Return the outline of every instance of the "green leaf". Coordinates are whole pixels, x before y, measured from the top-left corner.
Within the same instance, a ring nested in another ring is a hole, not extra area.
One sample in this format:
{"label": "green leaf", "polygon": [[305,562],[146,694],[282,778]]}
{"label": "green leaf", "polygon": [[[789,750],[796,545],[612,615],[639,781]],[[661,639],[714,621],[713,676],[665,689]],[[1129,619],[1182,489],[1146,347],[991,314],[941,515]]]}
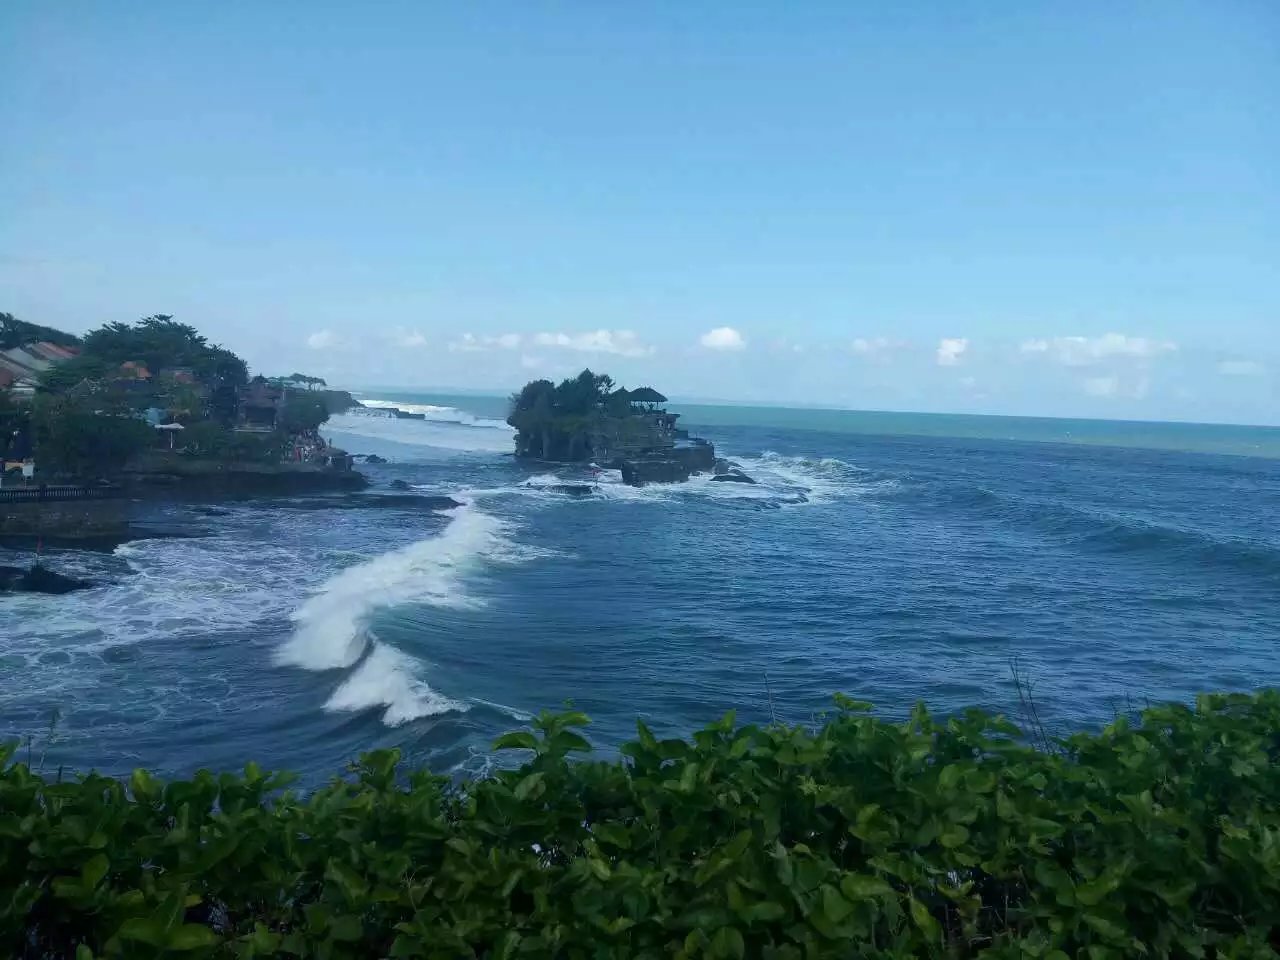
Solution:
{"label": "green leaf", "polygon": [[545,777],[545,773],[541,772],[537,772],[528,775],[521,779],[513,791],[515,798],[519,800],[526,800],[530,795],[543,781]]}
{"label": "green leaf", "polygon": [[846,900],[831,884],[824,884],[821,888],[821,907],[823,915],[828,922],[834,926],[840,925],[853,910],[853,904]]}
{"label": "green leaf", "polygon": [[710,956],[724,958],[733,958],[733,960],[741,960],[745,952],[745,944],[741,933],[736,929],[729,927],[721,927],[713,938],[711,943]]}
{"label": "green leaf", "polygon": [[561,731],[550,739],[549,748],[554,752],[561,755],[572,752],[592,752],[592,747],[590,742],[580,735],[570,731]]}
{"label": "green leaf", "polygon": [[92,951],[87,945],[81,944],[76,947],[75,960],[94,960],[94,956]]}
{"label": "green leaf", "polygon": [[840,884],[841,890],[848,899],[855,902],[865,899],[895,895],[895,891],[886,881],[879,877],[861,874],[848,874],[841,879]]}
{"label": "green leaf", "polygon": [[326,868],[326,878],[335,883],[342,891],[347,899],[351,901],[357,901],[363,898],[367,892],[368,888],[364,878],[352,868],[336,859],[330,859]]}
{"label": "green leaf", "polygon": [[166,945],[168,949],[179,951],[189,951],[209,948],[215,946],[221,942],[221,938],[211,929],[199,924],[183,924],[168,934]]}
{"label": "green leaf", "polygon": [[125,921],[117,931],[115,936],[123,940],[137,941],[153,946],[162,946],[166,941],[166,929],[154,920],[142,918],[132,918]]}
{"label": "green leaf", "polygon": [[909,897],[909,910],[912,920],[928,940],[940,940],[941,930],[940,925],[925,905],[913,897]]}
{"label": "green leaf", "polygon": [[1085,914],[1083,918],[1086,925],[1096,932],[1111,940],[1124,941],[1128,939],[1125,929],[1119,925],[1104,917],[1094,914]]}
{"label": "green leaf", "polygon": [[492,750],[517,749],[524,749],[534,751],[538,750],[538,740],[533,734],[527,731],[516,731],[503,734],[493,741]]}
{"label": "green leaf", "polygon": [[363,925],[359,917],[351,914],[345,914],[331,918],[329,925],[330,938],[339,942],[356,942],[361,940],[364,934]]}
{"label": "green leaf", "polygon": [[787,912],[783,906],[774,902],[761,902],[753,905],[747,909],[747,916],[750,921],[759,921],[765,923],[776,922],[786,916]]}
{"label": "green leaf", "polygon": [[97,886],[107,874],[110,865],[107,857],[102,854],[96,854],[83,864],[81,872],[81,883],[85,890],[91,890]]}

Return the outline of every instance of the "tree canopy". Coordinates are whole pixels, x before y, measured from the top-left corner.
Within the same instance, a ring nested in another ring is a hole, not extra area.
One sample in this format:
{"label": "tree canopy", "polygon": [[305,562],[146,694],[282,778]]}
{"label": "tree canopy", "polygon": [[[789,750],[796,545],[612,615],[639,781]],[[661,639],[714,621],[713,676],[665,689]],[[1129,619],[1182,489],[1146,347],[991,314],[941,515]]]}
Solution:
{"label": "tree canopy", "polygon": [[565,379],[558,386],[545,379],[531,381],[518,393],[511,397],[511,411],[513,415],[537,411],[549,417],[581,417],[602,409],[614,389],[614,382],[611,376],[594,374],[590,369],[585,369],[575,377]]}
{"label": "tree canopy", "polygon": [[81,343],[78,337],[57,329],[20,320],[10,313],[0,311],[0,350],[6,350],[37,342],[47,342],[66,347],[75,347]]}
{"label": "tree canopy", "polygon": [[223,347],[211,344],[192,326],[175,321],[171,315],[157,314],[132,323],[112,322],[85,335],[81,355],[50,369],[42,377],[42,386],[47,392],[62,393],[83,381],[109,378],[126,362],[141,364],[153,375],[165,370],[186,369],[208,390],[208,411],[213,418],[224,423],[233,422],[236,411],[238,389],[248,383],[248,367],[241,358]]}

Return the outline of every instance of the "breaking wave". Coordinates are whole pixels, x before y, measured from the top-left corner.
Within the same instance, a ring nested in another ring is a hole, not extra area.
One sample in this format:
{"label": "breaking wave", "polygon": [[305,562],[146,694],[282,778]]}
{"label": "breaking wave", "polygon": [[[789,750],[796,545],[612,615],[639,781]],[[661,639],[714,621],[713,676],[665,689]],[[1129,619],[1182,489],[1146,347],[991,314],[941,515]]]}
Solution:
{"label": "breaking wave", "polygon": [[379,612],[410,603],[462,610],[483,605],[483,600],[468,593],[468,579],[488,563],[517,563],[535,557],[539,552],[512,542],[508,523],[466,505],[450,511],[452,519],[439,535],[374,557],[340,572],[321,585],[317,593],[292,612],[293,634],[275,651],[276,664],[314,671],[351,670],[324,706],[327,710],[356,712],[384,706],[383,721],[392,727],[420,717],[468,709],[466,704],[440,695],[424,681],[425,664],[377,638],[369,625]]}
{"label": "breaking wave", "polygon": [[[464,426],[489,429],[496,429],[508,433],[515,432],[504,420],[481,417],[451,406],[409,403],[391,400],[363,400],[361,405],[371,410],[399,409],[407,413],[421,414],[426,421],[457,424]],[[357,412],[354,416],[369,416]]]}

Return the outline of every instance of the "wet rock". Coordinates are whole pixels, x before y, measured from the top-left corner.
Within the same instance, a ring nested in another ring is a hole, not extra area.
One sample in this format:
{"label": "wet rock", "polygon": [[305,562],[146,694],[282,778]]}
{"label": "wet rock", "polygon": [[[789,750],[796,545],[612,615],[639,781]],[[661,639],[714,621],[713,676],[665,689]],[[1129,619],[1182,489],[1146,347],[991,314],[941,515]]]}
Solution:
{"label": "wet rock", "polygon": [[729,472],[717,474],[709,478],[711,481],[718,482],[735,483],[752,485],[756,485],[757,481],[750,477],[740,471]]}
{"label": "wet rock", "polygon": [[407,491],[411,489],[411,487],[407,482],[402,479],[394,479],[389,483],[390,488],[399,491]]}
{"label": "wet rock", "polygon": [[624,460],[621,465],[622,479],[626,483],[635,487],[653,483],[680,483],[688,480],[691,474],[690,466],[682,459],[674,457],[654,456]]}
{"label": "wet rock", "polygon": [[385,464],[388,462],[386,459],[375,454],[369,454],[364,459],[364,463],[376,465],[380,464]]}
{"label": "wet rock", "polygon": [[526,487],[574,496],[584,496],[589,495],[597,491],[598,487],[588,484],[581,484],[566,483],[562,484],[550,484],[540,485],[526,484]]}
{"label": "wet rock", "polygon": [[60,595],[79,590],[87,589],[93,585],[89,582],[61,574],[37,564],[29,568],[6,566],[0,566],[0,591],[17,592],[27,592]]}
{"label": "wet rock", "polygon": [[448,510],[463,506],[461,502],[447,496],[427,495],[408,493],[369,493],[335,497],[321,497],[272,502],[271,506],[300,510],[339,510],[379,508],[412,511],[435,511]]}
{"label": "wet rock", "polygon": [[230,511],[222,508],[208,506],[197,506],[192,508],[194,512],[202,516],[219,517],[229,515]]}

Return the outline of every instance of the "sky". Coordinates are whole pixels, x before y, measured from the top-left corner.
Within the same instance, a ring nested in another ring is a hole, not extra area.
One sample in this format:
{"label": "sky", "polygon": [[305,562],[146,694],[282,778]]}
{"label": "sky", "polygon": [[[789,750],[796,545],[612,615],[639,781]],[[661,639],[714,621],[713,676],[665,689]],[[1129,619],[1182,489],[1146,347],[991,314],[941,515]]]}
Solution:
{"label": "sky", "polygon": [[194,325],[265,373],[308,372],[345,386],[511,390],[532,377],[562,377],[588,365],[632,386],[650,382],[672,396],[872,409],[1280,423],[1280,4],[1267,0],[1093,2],[609,3],[228,2],[189,4],[143,0],[10,0],[0,5],[0,310],[76,332],[163,311]]}

